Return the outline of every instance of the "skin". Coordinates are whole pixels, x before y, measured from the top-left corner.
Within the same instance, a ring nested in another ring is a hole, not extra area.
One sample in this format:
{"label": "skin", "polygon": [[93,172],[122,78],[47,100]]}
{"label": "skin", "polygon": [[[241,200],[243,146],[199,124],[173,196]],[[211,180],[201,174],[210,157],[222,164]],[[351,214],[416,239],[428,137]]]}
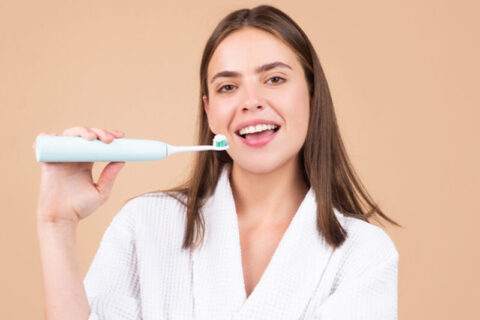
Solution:
{"label": "skin", "polygon": [[[207,114],[210,129],[213,133],[226,135],[229,145],[228,153],[233,160],[231,181],[236,203],[239,219],[253,226],[270,225],[279,221],[289,221],[304,197],[308,189],[302,179],[299,161],[299,152],[304,143],[308,129],[309,109],[309,96],[308,87],[302,67],[294,52],[278,38],[264,31],[248,27],[232,33],[219,44],[212,57],[208,67],[207,75],[209,98],[203,97],[204,107]],[[242,122],[258,118],[272,120],[281,125],[276,137],[264,147],[254,148],[243,143],[235,133],[236,127]],[[277,61],[283,62],[292,68],[278,67],[258,74],[254,71],[258,66]],[[224,70],[236,71],[240,73],[240,77],[225,77],[217,78],[211,83],[212,76]]]}
{"label": "skin", "polygon": [[[290,222],[309,189],[303,180],[299,160],[299,152],[304,143],[307,134],[309,115],[309,96],[308,87],[302,67],[294,52],[280,40],[267,32],[253,28],[245,28],[231,34],[221,42],[215,51],[208,66],[207,75],[209,98],[203,96],[204,108],[207,114],[210,129],[213,133],[226,135],[229,146],[228,153],[233,160],[232,174],[230,178],[238,219],[245,291],[248,298],[258,283]],[[275,138],[264,147],[256,148],[245,145],[234,131],[241,122],[259,118],[274,121],[281,126]],[[291,67],[277,67],[261,73],[254,72],[258,66],[278,61],[282,62]],[[239,76],[217,78],[211,82],[214,75],[225,70],[238,72]]]}
{"label": "skin", "polygon": [[[83,283],[83,277],[79,263],[76,239],[76,232],[79,221],[89,216],[100,206],[108,200],[116,177],[125,163],[121,162],[111,162],[105,166],[96,183],[92,178],[92,172],[93,162],[81,163],[47,163],[40,163],[41,168],[39,193],[37,211],[37,229],[42,266],[44,286],[45,319],[54,320],[59,319],[87,319],[90,313],[90,309]],[[123,132],[98,128],[74,127],[64,130],[61,136],[76,136],[91,140],[98,139],[106,143],[110,143],[116,138],[125,137]],[[55,132],[43,132],[38,135],[48,135],[57,136]],[[35,149],[35,141],[31,148]]]}

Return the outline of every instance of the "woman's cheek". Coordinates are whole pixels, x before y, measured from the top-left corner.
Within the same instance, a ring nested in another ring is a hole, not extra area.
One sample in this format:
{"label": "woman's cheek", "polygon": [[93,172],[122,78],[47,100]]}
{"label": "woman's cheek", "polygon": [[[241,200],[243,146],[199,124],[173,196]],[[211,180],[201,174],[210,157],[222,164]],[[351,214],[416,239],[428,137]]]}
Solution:
{"label": "woman's cheek", "polygon": [[232,109],[226,105],[219,105],[215,107],[215,114],[213,115],[213,119],[212,119],[214,123],[213,125],[219,133],[226,133],[226,132],[228,128],[228,124],[231,122],[233,114]]}

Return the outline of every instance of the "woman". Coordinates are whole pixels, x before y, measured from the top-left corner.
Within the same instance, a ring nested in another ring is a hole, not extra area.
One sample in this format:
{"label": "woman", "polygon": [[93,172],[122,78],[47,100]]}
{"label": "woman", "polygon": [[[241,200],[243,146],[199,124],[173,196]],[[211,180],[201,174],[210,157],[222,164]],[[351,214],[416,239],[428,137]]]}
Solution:
{"label": "woman", "polygon": [[[109,163],[95,185],[91,180],[91,164],[43,164],[38,217],[46,295],[46,312],[51,318],[132,319],[397,319],[398,252],[389,236],[380,228],[369,223],[367,219],[375,214],[396,225],[371,201],[354,174],[341,140],[327,83],[316,54],[306,34],[285,14],[272,6],[264,6],[232,12],[221,21],[208,40],[203,55],[200,72],[201,88],[198,144],[210,144],[215,134],[224,134],[228,138],[229,148],[226,152],[199,152],[189,180],[177,188],[136,196],[125,204],[109,226],[83,283],[76,259],[74,234],[78,221],[89,215],[109,197],[113,182],[124,163]],[[96,128],[77,127],[66,130],[63,134],[110,142],[124,133]],[[368,204],[368,211],[362,208],[361,200]]]}

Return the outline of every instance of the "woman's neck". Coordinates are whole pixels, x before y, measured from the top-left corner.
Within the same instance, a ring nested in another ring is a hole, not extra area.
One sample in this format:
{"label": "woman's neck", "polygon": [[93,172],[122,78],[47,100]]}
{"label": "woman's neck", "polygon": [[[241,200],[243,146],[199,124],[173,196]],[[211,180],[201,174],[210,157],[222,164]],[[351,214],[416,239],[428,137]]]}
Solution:
{"label": "woman's neck", "polygon": [[262,227],[278,223],[290,222],[308,191],[308,187],[305,183],[302,172],[297,160],[288,162],[288,163],[272,172],[262,174],[252,173],[241,168],[233,163],[230,179],[230,183],[235,201],[236,210],[239,221],[247,225]]}

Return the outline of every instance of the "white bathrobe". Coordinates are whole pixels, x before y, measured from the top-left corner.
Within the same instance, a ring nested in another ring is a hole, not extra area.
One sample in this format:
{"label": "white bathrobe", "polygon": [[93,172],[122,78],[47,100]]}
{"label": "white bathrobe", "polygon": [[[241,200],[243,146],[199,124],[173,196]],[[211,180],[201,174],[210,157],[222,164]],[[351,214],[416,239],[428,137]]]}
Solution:
{"label": "white bathrobe", "polygon": [[121,208],[107,229],[85,278],[84,283],[91,309],[90,320],[153,319],[251,320],[270,319],[336,320],[357,319],[364,320],[385,319],[392,320],[397,318],[398,264],[399,255],[393,242],[383,229],[358,219],[344,216],[334,209],[336,217],[349,234],[341,248],[333,250],[316,231],[316,203],[313,190],[309,190],[287,229],[255,289],[247,299],[243,276],[238,224],[234,201],[228,177],[230,168],[226,166],[222,173],[213,196],[208,200],[204,209],[206,229],[204,246],[191,254],[181,249],[186,218],[184,207],[176,200],[161,193],[151,193],[134,199]]}

